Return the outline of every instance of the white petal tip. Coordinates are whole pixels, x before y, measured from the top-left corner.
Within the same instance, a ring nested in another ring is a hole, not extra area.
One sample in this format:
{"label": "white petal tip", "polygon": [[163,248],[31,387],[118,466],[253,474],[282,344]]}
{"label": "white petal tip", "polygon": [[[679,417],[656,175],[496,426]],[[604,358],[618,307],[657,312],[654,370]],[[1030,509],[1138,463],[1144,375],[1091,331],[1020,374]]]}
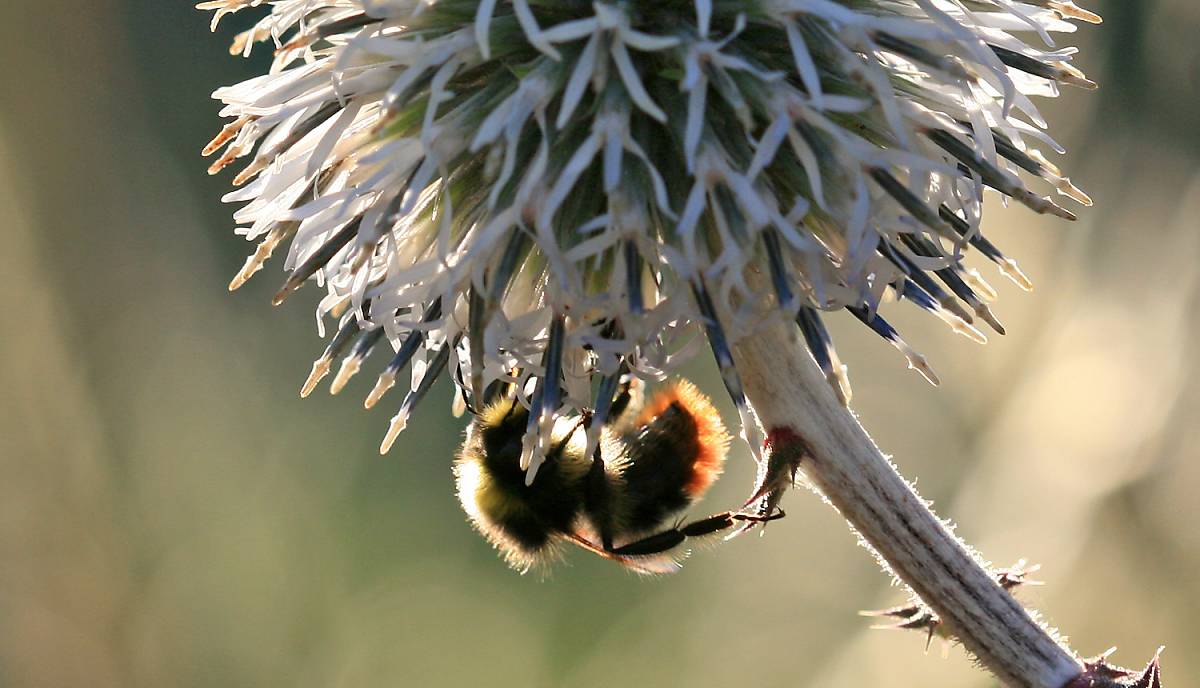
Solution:
{"label": "white petal tip", "polygon": [[987,336],[973,325],[958,317],[951,316],[947,318],[947,322],[955,333],[963,336],[979,344],[986,344],[988,340]]}
{"label": "white petal tip", "polygon": [[307,398],[312,392],[320,381],[330,372],[332,362],[328,359],[323,357],[316,360],[313,364],[311,372],[305,381],[300,392],[301,398]]}
{"label": "white petal tip", "polygon": [[1057,188],[1059,192],[1086,207],[1092,207],[1094,203],[1091,197],[1081,189],[1073,184],[1070,179],[1064,177],[1058,183]]}
{"label": "white petal tip", "polygon": [[852,389],[849,382],[848,375],[848,368],[844,365],[835,365],[833,369],[827,375],[827,380],[842,406],[848,407],[852,398]]}
{"label": "white petal tip", "polygon": [[1032,281],[1021,270],[1014,260],[1010,259],[999,265],[1001,272],[1009,279],[1025,291],[1032,291],[1034,286]]}
{"label": "white petal tip", "polygon": [[361,369],[361,361],[351,356],[344,359],[338,372],[331,384],[330,391],[331,395],[336,395],[341,392],[350,379]]}
{"label": "white petal tip", "polygon": [[386,455],[391,449],[400,433],[404,430],[407,424],[407,411],[402,409],[398,414],[391,419],[388,430],[380,446],[379,450],[381,455]]}
{"label": "white petal tip", "polygon": [[386,372],[379,376],[375,385],[364,401],[364,408],[369,409],[374,407],[386,392],[394,386],[396,378],[394,374]]}

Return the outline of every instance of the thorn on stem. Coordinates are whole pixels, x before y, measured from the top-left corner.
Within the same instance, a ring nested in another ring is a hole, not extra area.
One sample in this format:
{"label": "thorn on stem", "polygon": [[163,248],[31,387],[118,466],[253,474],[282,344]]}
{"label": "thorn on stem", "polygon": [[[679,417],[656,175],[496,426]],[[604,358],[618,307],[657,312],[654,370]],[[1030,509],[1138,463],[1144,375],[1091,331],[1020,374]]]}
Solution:
{"label": "thorn on stem", "polygon": [[[862,610],[859,615],[871,617],[887,617],[899,619],[898,623],[878,625],[871,627],[880,630],[919,630],[927,633],[926,651],[936,634],[948,639],[952,639],[943,629],[941,620],[934,611],[919,600],[910,603],[880,610]],[[1042,581],[1030,580],[1028,575],[1040,569],[1040,565],[1029,565],[1022,559],[1010,567],[995,571],[993,575],[996,583],[1006,590],[1010,591],[1022,585],[1041,585]],[[1063,688],[1091,688],[1091,684],[1084,683],[1077,686],[1073,684]]]}
{"label": "thorn on stem", "polygon": [[1107,659],[1115,649],[1109,651],[1093,659],[1084,661],[1084,672],[1067,684],[1063,688],[1163,688],[1160,657],[1164,647],[1159,647],[1154,656],[1144,669],[1140,672],[1108,664]]}

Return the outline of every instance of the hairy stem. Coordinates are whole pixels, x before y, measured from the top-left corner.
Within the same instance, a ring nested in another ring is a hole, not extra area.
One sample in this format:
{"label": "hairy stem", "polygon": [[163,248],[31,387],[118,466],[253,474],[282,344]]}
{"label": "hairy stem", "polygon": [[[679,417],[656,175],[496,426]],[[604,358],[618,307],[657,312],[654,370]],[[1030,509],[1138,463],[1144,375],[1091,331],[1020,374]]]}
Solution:
{"label": "hairy stem", "polygon": [[768,434],[793,434],[807,446],[801,469],[888,566],[938,615],[948,631],[1006,685],[1027,688],[1061,688],[1084,672],[1084,665],[1000,586],[967,547],[936,516],[883,455],[853,415],[843,407],[797,337],[796,328],[783,323],[766,326],[760,334],[745,338],[735,347],[734,356],[748,397]]}

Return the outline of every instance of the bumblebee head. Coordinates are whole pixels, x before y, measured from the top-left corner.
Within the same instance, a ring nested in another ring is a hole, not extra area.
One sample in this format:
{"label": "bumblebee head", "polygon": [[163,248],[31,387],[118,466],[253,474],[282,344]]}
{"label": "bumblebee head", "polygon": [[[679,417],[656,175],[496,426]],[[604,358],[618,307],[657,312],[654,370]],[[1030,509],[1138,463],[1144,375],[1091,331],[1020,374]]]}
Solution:
{"label": "bumblebee head", "polygon": [[469,434],[478,437],[468,437],[468,447],[475,438],[479,445],[478,450],[487,455],[489,462],[495,465],[516,465],[519,461],[523,437],[528,423],[529,411],[517,399],[501,398],[494,401],[481,410],[468,430]]}
{"label": "bumblebee head", "polygon": [[472,523],[515,569],[525,571],[559,559],[562,534],[573,531],[582,503],[581,484],[589,464],[583,460],[584,434],[570,431],[566,423],[555,431],[558,449],[541,469],[532,484],[526,484],[526,471],[519,466],[529,412],[517,399],[499,399],[482,409],[471,425],[454,467],[459,499]]}

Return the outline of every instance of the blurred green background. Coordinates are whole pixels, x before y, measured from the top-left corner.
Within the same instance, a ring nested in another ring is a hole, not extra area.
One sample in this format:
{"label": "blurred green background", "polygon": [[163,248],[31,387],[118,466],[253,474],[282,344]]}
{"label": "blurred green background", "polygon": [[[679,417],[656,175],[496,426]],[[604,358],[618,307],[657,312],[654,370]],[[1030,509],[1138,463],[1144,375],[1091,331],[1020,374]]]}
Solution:
{"label": "blurred green background", "polygon": [[[232,235],[231,208],[218,203],[229,179],[206,177],[198,151],[219,126],[211,90],[254,74],[262,64],[227,56],[235,21],[212,36],[207,17],[182,0],[8,1],[0,27],[0,260],[4,307],[0,348],[0,685],[7,686],[519,686],[992,686],[958,648],[925,652],[919,635],[872,631],[854,612],[903,600],[834,512],[805,490],[787,499],[788,517],[766,533],[695,553],[681,574],[647,581],[581,552],[546,580],[515,575],[470,528],[453,497],[449,461],[464,424],[447,413],[449,389],[437,388],[390,456],[375,453],[392,408],[360,409],[372,375],[361,375],[339,399],[321,392],[302,402],[295,393],[320,347],[311,316],[318,290],[310,288],[278,310],[267,303],[280,278],[278,263],[233,296],[224,287],[251,248]],[[1044,109],[1070,153],[1062,164],[1099,202],[1074,225],[994,207],[987,228],[1038,283],[1035,294],[1023,294],[986,265],[978,265],[1002,292],[997,308],[1011,333],[981,348],[922,317],[895,318],[945,380],[940,390],[927,387],[892,350],[846,319],[833,318],[864,423],[963,536],[1000,565],[1025,557],[1041,564],[1047,585],[1021,593],[1088,654],[1119,644],[1118,660],[1139,666],[1163,642],[1168,680],[1181,687],[1200,672],[1200,382],[1195,363],[1200,252],[1200,5],[1193,0],[1092,0],[1108,21],[1066,39],[1084,49],[1078,64],[1103,86],[1095,95],[1072,90]],[[736,504],[753,476],[745,450],[736,448],[729,472],[701,510]],[[703,366],[694,373],[709,390],[721,388]]]}

